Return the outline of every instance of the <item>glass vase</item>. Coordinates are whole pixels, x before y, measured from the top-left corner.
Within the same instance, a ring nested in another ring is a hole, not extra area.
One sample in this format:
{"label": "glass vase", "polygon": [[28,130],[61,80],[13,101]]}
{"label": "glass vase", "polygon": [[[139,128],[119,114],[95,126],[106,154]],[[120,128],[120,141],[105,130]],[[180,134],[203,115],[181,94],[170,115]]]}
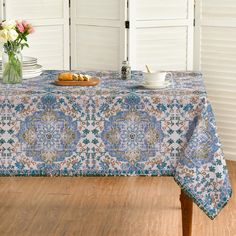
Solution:
{"label": "glass vase", "polygon": [[6,50],[4,47],[2,58],[2,66],[3,74],[2,72],[3,79],[3,83],[8,84],[13,84],[22,83],[22,56],[21,51],[20,49],[14,50]]}

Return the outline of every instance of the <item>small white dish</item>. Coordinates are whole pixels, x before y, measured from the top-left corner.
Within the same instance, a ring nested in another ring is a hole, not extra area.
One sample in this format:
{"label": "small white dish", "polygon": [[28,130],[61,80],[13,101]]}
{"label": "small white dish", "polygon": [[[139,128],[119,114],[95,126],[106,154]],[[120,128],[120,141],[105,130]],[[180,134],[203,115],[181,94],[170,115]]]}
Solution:
{"label": "small white dish", "polygon": [[159,84],[155,84],[154,86],[154,84],[152,85],[144,83],[143,86],[144,87],[150,89],[160,89],[165,88],[171,85],[171,82],[170,81],[166,81],[164,82]]}
{"label": "small white dish", "polygon": [[165,83],[167,75],[169,74],[173,75],[172,74],[171,72],[160,71],[152,72],[153,73],[145,72],[143,71],[144,80],[147,85],[151,85],[155,84],[156,85]]}

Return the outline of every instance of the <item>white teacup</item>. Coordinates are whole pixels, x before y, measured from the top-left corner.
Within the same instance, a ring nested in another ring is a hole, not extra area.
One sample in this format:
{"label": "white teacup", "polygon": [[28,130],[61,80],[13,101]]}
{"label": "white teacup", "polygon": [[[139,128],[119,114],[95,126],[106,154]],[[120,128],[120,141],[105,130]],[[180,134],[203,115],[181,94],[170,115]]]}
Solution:
{"label": "white teacup", "polygon": [[164,84],[166,79],[166,76],[171,72],[165,72],[159,71],[157,72],[152,73],[144,72],[143,71],[144,79],[145,83],[148,85],[157,85]]}

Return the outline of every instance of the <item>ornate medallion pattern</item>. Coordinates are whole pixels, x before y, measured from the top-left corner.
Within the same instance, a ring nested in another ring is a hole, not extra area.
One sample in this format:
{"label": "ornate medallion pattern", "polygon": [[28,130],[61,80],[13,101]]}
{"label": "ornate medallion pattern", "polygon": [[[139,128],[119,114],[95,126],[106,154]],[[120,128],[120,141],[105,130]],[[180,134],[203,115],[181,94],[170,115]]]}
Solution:
{"label": "ornate medallion pattern", "polygon": [[[140,161],[147,161],[151,157],[155,157],[157,153],[160,149],[161,144],[164,135],[161,128],[161,122],[154,117],[143,111],[137,110],[130,100],[131,99],[136,99],[132,97],[126,97],[126,105],[130,108],[126,111],[118,112],[115,116],[111,116],[108,121],[105,121],[104,129],[102,133],[102,139],[106,146],[106,150],[110,155],[118,158],[118,160],[127,161],[133,164]],[[140,100],[137,96],[137,101],[136,105],[140,104]]]}
{"label": "ornate medallion pattern", "polygon": [[23,151],[25,152],[27,157],[30,157],[37,162],[45,162],[50,163],[54,162],[63,161],[67,157],[71,156],[77,148],[77,144],[80,138],[80,134],[77,128],[77,121],[72,119],[73,118],[65,114],[65,113],[57,110],[57,102],[55,96],[47,95],[41,99],[41,103],[37,104],[40,111],[35,112],[30,116],[28,116],[25,120],[21,122],[20,130],[17,136],[19,140],[22,144]]}

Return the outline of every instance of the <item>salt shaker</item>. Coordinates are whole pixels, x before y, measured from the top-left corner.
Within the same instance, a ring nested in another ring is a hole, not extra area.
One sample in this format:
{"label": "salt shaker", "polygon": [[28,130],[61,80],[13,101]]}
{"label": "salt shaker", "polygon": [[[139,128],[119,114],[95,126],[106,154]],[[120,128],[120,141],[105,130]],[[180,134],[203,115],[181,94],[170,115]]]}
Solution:
{"label": "salt shaker", "polygon": [[123,80],[127,80],[131,79],[131,68],[128,61],[123,61],[121,71],[121,79]]}

